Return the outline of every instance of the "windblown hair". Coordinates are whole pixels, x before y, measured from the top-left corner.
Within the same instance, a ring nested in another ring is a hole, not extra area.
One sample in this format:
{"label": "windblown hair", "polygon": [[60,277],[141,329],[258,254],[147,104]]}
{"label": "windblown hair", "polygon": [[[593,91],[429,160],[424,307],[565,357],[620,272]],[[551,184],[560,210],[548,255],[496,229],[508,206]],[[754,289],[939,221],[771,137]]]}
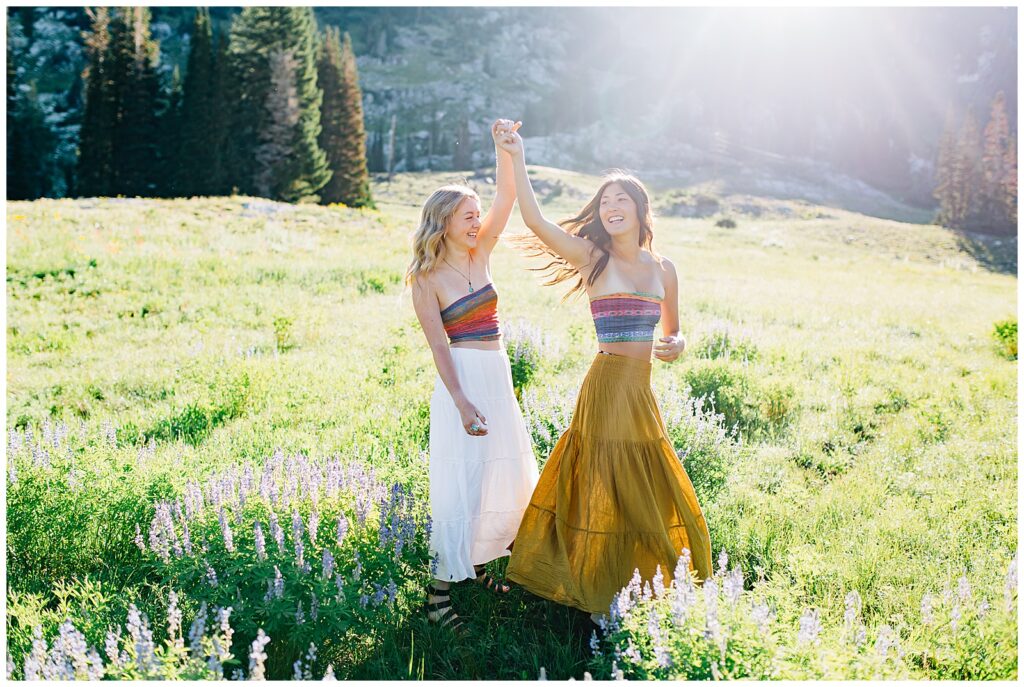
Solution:
{"label": "windblown hair", "polygon": [[404,282],[411,286],[419,275],[432,271],[443,257],[444,249],[443,237],[446,227],[455,214],[461,202],[468,196],[479,200],[479,196],[474,190],[463,184],[449,184],[436,189],[427,199],[422,207],[420,223],[412,238],[413,259],[407,269]]}
{"label": "windblown hair", "polygon": [[[600,216],[600,204],[601,196],[609,185],[617,182],[635,203],[640,227],[638,239],[639,245],[660,261],[653,248],[653,220],[649,196],[642,182],[634,176],[621,170],[611,170],[604,175],[600,187],[592,198],[576,216],[557,222],[569,234],[590,240],[596,248],[599,256],[587,280],[587,286],[592,286],[607,266],[610,256],[611,237],[604,228]],[[547,265],[531,269],[545,273],[548,278],[544,285],[555,285],[576,276],[577,282],[564,296],[563,301],[575,294],[585,293],[584,281],[580,271],[533,235],[518,237],[516,243],[532,257],[546,257],[551,260]]]}

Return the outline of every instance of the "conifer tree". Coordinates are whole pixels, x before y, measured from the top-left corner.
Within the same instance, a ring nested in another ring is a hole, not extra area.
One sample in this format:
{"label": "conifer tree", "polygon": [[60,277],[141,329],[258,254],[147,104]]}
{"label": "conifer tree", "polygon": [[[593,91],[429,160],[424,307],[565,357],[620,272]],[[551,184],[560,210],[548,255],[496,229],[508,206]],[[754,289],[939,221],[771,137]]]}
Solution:
{"label": "conifer tree", "polygon": [[208,177],[210,194],[229,194],[232,190],[232,185],[227,172],[227,161],[229,153],[229,128],[236,88],[232,79],[228,51],[228,36],[222,35],[217,39],[216,55],[213,65],[212,113],[210,127],[210,144],[214,152],[213,161]]}
{"label": "conifer tree", "polygon": [[1003,201],[1008,222],[1008,228],[1015,230],[1017,223],[1018,194],[1017,145],[1017,137],[1012,135],[1009,139],[1003,165],[1005,172],[1002,188],[1003,192]]}
{"label": "conifer tree", "polygon": [[959,133],[957,144],[956,169],[957,188],[956,201],[954,206],[955,228],[965,228],[970,225],[976,225],[980,219],[980,211],[982,180],[980,135],[976,119],[972,109],[968,109]]}
{"label": "conifer tree", "polygon": [[160,171],[158,164],[158,123],[156,113],[159,84],[156,70],[159,54],[158,44],[150,38],[150,13],[148,7],[123,7],[112,24],[111,39],[114,95],[117,111],[113,134],[114,192],[130,196],[152,195],[156,189],[156,180]]}
{"label": "conifer tree", "polygon": [[1010,154],[1011,142],[1009,123],[1006,111],[1005,95],[1001,90],[992,101],[990,118],[983,135],[981,210],[986,223],[991,228],[1005,229],[1016,223],[1011,221],[1013,210],[1007,201],[1013,194],[1007,194],[1007,185],[1012,173],[1014,185],[1016,177],[1015,162],[1011,158],[1016,156]]}
{"label": "conifer tree", "polygon": [[318,64],[318,82],[324,93],[321,114],[322,129],[319,138],[320,147],[325,151],[332,174],[331,179],[321,191],[321,203],[340,203],[353,207],[373,206],[370,192],[366,153],[366,136],[363,115],[361,90],[359,86],[357,66],[349,35],[345,32],[343,42],[337,28],[328,27],[324,33]]}
{"label": "conifer tree", "polygon": [[95,9],[85,9],[91,19],[91,31],[84,36],[87,64],[84,76],[87,86],[79,142],[78,173],[78,193],[85,196],[102,196],[111,194],[113,181],[113,131],[117,115],[112,79],[111,30],[111,14],[108,8],[100,7]]}
{"label": "conifer tree", "polygon": [[198,8],[193,23],[183,96],[180,139],[181,161],[179,178],[181,191],[185,196],[206,195],[212,194],[215,181],[212,177],[216,170],[216,158],[219,153],[215,140],[216,116],[215,100],[216,74],[211,20],[209,10],[205,8]]}
{"label": "conifer tree", "polygon": [[269,57],[271,87],[267,92],[266,108],[268,119],[260,133],[260,140],[255,152],[255,188],[259,195],[271,198],[281,197],[288,190],[286,186],[294,178],[295,152],[294,146],[295,130],[300,118],[300,108],[296,85],[296,70],[299,64],[290,51],[276,50]]}
{"label": "conifer tree", "polygon": [[161,110],[159,114],[159,129],[158,146],[160,153],[160,171],[158,181],[158,195],[165,197],[180,197],[186,194],[184,188],[188,178],[186,167],[188,160],[187,152],[181,146],[183,86],[179,68],[175,66],[172,73],[170,88],[161,98]]}
{"label": "conifer tree", "polygon": [[290,52],[296,64],[294,80],[298,105],[298,118],[294,125],[292,140],[277,142],[291,147],[293,162],[282,169],[291,176],[269,184],[279,190],[277,198],[291,202],[318,199],[317,192],[329,181],[331,174],[326,157],[318,142],[322,93],[316,82],[316,40],[314,15],[310,7],[246,7],[232,23],[230,44],[232,92],[237,98],[232,124],[228,166],[234,182],[244,192],[255,190],[252,162],[256,147],[266,145],[267,130],[279,131],[279,122],[288,119],[282,115],[271,115],[267,108],[268,98],[270,83],[270,54]]}

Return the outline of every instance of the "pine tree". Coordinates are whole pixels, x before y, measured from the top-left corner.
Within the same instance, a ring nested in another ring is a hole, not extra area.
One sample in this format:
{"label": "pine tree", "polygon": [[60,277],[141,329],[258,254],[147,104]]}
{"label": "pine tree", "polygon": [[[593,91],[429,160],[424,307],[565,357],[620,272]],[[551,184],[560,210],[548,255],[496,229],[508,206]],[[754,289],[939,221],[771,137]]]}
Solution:
{"label": "pine tree", "polygon": [[321,203],[340,203],[353,207],[373,206],[370,190],[366,154],[366,136],[363,115],[361,90],[359,86],[356,62],[349,35],[345,34],[342,42],[338,28],[328,27],[324,34],[318,62],[318,82],[324,93],[321,114],[322,129],[319,138],[319,145],[325,151],[332,174],[331,179],[321,191]]}
{"label": "pine tree", "polygon": [[300,112],[295,73],[299,64],[290,51],[277,50],[269,56],[271,87],[267,93],[266,109],[269,119],[260,134],[260,142],[255,151],[255,184],[258,194],[265,197],[280,197],[292,177],[295,163],[294,148],[295,130],[300,118]]}
{"label": "pine tree", "polygon": [[237,87],[231,77],[228,49],[228,37],[223,35],[218,38],[214,65],[210,130],[210,144],[214,152],[213,163],[208,175],[210,194],[228,194],[232,192],[232,186],[227,171],[229,148],[229,124],[233,109],[232,104],[235,100]]}
{"label": "pine tree", "polygon": [[331,175],[326,156],[317,141],[320,131],[320,112],[322,93],[316,82],[316,49],[315,20],[311,7],[246,7],[232,23],[230,42],[232,93],[237,95],[229,145],[228,168],[233,181],[244,193],[256,189],[251,163],[256,147],[265,145],[266,133],[280,117],[267,111],[271,54],[290,52],[295,62],[295,85],[299,111],[293,138],[279,143],[292,146],[293,163],[286,166],[291,177],[271,184],[279,190],[277,198],[288,201],[318,200],[317,192],[329,181]]}
{"label": "pine tree", "polygon": [[1011,136],[1008,141],[1003,167],[1005,171],[1002,186],[1003,195],[1002,199],[1005,209],[1005,215],[1008,222],[1008,229],[1016,231],[1017,222],[1018,194],[1017,145],[1017,136]]}
{"label": "pine tree", "polygon": [[80,132],[77,183],[78,194],[86,196],[103,196],[111,194],[113,186],[113,131],[117,114],[111,72],[111,15],[108,8],[101,7],[94,9],[85,9],[91,19],[91,31],[83,37],[88,61],[84,76],[86,83],[85,103]]}
{"label": "pine tree", "polygon": [[956,228],[964,228],[977,225],[980,221],[980,211],[982,184],[981,155],[981,142],[977,121],[972,110],[968,109],[958,137],[957,148],[957,177],[958,181],[955,210]]}
{"label": "pine tree", "polygon": [[1004,94],[1001,90],[992,101],[990,118],[983,135],[981,211],[985,224],[992,228],[1003,228],[1010,223],[1010,209],[1006,202],[1006,183],[1008,176],[1007,164],[1008,160],[1007,154],[1010,146],[1010,133]]}
{"label": "pine tree", "polygon": [[131,196],[151,196],[156,190],[159,168],[155,163],[159,154],[157,142],[159,133],[156,111],[159,85],[156,69],[159,55],[159,46],[150,37],[150,13],[147,7],[123,7],[112,24],[111,39],[113,91],[117,110],[113,136],[114,192]]}
{"label": "pine tree", "polygon": [[164,197],[180,197],[185,195],[184,186],[187,181],[187,175],[184,171],[188,162],[188,154],[181,146],[183,86],[179,68],[175,66],[172,73],[172,78],[169,90],[161,99],[161,111],[158,118],[159,126],[158,148],[160,153],[157,195]]}
{"label": "pine tree", "polygon": [[953,219],[954,193],[954,168],[956,153],[956,143],[955,120],[951,106],[947,112],[945,123],[939,145],[938,156],[936,164],[936,187],[933,193],[934,197],[939,201],[939,211],[936,220],[940,225],[951,226]]}
{"label": "pine tree", "polygon": [[211,178],[216,171],[218,151],[214,137],[216,128],[215,87],[215,60],[211,22],[209,9],[199,8],[196,12],[192,30],[182,105],[180,144],[182,163],[178,177],[180,189],[184,196],[207,195],[212,194],[215,181]]}
{"label": "pine tree", "polygon": [[386,171],[386,166],[384,151],[384,138],[385,136],[382,124],[379,123],[373,134],[368,157],[368,171],[378,173]]}

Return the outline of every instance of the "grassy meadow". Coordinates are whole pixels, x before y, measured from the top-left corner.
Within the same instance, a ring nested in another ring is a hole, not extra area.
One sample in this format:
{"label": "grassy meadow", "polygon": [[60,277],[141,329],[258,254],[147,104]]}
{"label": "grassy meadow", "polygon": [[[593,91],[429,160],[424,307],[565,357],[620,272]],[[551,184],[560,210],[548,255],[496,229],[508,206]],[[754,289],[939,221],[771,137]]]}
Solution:
{"label": "grassy meadow", "polygon": [[[676,263],[687,354],[671,366],[655,361],[654,383],[674,441],[703,503],[721,574],[703,587],[634,582],[620,598],[604,635],[592,635],[587,616],[516,590],[501,598],[470,584],[457,585],[452,601],[471,629],[459,637],[429,625],[420,607],[428,574],[427,438],[429,398],[436,372],[401,279],[420,202],[451,174],[413,173],[374,183],[379,210],[280,204],[254,198],[42,200],[7,204],[7,676],[214,677],[247,676],[336,678],[513,679],[607,677],[1017,678],[1017,477],[1016,244],[966,239],[940,227],[885,220],[797,201],[733,196],[717,198],[718,213],[703,218],[676,217],[674,208],[715,192],[653,183],[656,249]],[[504,242],[490,265],[517,362],[516,378],[541,463],[565,421],[597,343],[584,301],[562,302],[563,288],[541,287],[530,262]],[[598,180],[576,173],[534,167],[536,188],[550,218],[582,207]],[[1012,340],[993,335],[1005,320],[1013,320]],[[487,202],[490,179],[472,177]],[[516,212],[508,232],[524,231]]]}

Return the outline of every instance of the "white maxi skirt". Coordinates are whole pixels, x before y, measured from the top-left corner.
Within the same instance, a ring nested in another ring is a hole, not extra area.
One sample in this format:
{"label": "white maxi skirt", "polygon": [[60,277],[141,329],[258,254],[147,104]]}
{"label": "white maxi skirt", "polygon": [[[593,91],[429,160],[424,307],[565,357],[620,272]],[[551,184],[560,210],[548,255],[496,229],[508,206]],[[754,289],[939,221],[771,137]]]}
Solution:
{"label": "white maxi skirt", "polygon": [[433,578],[453,582],[475,577],[473,567],[510,554],[508,547],[515,537],[539,476],[530,438],[514,393],[508,356],[504,350],[450,348],[458,379],[465,394],[487,420],[487,436],[472,436],[466,433],[456,406],[443,382],[437,377],[430,407],[430,492],[431,516],[430,553],[437,558]]}

